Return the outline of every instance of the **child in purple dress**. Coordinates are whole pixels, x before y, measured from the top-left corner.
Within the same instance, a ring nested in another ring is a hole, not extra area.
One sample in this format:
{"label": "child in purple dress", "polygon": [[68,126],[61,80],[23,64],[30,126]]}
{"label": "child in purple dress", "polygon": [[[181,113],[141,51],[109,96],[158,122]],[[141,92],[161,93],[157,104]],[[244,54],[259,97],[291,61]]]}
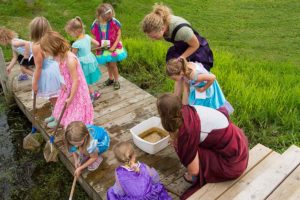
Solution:
{"label": "child in purple dress", "polygon": [[121,200],[132,199],[145,199],[170,200],[172,199],[168,194],[161,182],[160,184],[159,176],[155,169],[150,167],[143,163],[136,162],[136,156],[133,147],[130,143],[126,142],[121,142],[114,147],[114,153],[116,157],[123,165],[119,166],[115,171],[116,181],[114,185],[108,190],[107,195],[107,199],[110,200],[123,199]]}

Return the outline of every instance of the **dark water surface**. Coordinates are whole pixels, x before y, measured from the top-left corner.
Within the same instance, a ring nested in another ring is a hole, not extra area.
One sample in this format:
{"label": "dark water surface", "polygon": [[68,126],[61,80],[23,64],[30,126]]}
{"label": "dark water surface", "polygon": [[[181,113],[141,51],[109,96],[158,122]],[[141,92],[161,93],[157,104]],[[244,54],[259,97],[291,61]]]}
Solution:
{"label": "dark water surface", "polygon": [[[15,106],[9,109],[6,104],[3,96],[0,96],[0,200],[50,200],[68,199],[73,179],[73,178],[61,162],[53,163],[46,163],[43,157],[42,151],[44,147],[43,143],[40,151],[36,152],[27,151],[22,148],[23,138],[31,131],[31,124],[20,110]],[[74,200],[83,199],[90,199],[80,186],[78,183],[75,189]]]}

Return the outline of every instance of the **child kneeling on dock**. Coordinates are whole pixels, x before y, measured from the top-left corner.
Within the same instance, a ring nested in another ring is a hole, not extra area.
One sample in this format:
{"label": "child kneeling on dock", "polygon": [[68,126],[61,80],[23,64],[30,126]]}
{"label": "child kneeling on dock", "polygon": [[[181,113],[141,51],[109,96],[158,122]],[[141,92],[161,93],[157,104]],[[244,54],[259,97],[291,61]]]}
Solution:
{"label": "child kneeling on dock", "polygon": [[120,199],[124,200],[128,199],[149,199],[170,200],[172,199],[168,194],[163,185],[159,180],[159,176],[155,169],[148,166],[144,163],[136,162],[136,156],[133,147],[131,143],[125,142],[121,142],[114,147],[114,152],[115,156],[123,165],[119,166],[115,171],[116,180],[115,185],[108,189],[107,196],[107,200],[115,200]]}
{"label": "child kneeling on dock", "polygon": [[107,132],[104,128],[98,126],[90,125],[86,125],[82,122],[78,121],[75,121],[70,123],[67,127],[64,137],[66,145],[69,151],[73,153],[75,164],[76,169],[74,173],[75,176],[79,177],[83,169],[87,167],[89,171],[93,171],[97,169],[101,163],[104,158],[100,155],[108,150],[110,142],[110,138]]}

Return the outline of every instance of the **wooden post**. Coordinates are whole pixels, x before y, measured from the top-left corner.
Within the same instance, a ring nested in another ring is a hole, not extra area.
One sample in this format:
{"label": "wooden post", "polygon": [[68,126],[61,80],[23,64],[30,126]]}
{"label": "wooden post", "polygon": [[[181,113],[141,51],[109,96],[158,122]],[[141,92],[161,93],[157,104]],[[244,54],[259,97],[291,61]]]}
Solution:
{"label": "wooden post", "polygon": [[6,72],[6,67],[4,58],[2,49],[0,46],[0,79],[4,95],[5,95],[6,102],[9,104],[12,102],[12,96],[11,92],[8,88],[8,78]]}

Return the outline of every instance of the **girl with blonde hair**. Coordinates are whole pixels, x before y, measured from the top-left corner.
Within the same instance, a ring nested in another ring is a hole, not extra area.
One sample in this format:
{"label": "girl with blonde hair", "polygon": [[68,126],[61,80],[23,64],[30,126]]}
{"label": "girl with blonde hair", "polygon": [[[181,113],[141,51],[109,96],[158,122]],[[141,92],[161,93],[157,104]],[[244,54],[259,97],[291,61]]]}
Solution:
{"label": "girl with blonde hair", "polygon": [[127,53],[121,42],[121,25],[119,21],[115,17],[115,12],[113,8],[110,4],[104,3],[100,4],[96,11],[96,19],[93,23],[91,27],[91,31],[95,38],[100,44],[101,49],[96,52],[96,56],[97,60],[100,65],[107,65],[108,72],[109,78],[105,81],[104,85],[106,86],[113,85],[114,89],[116,90],[120,89],[119,74],[118,70],[117,63],[127,58]]}
{"label": "girl with blonde hair", "polygon": [[81,121],[86,124],[93,124],[93,108],[89,93],[88,87],[79,61],[75,54],[70,51],[70,47],[67,41],[58,33],[53,31],[49,31],[43,37],[40,42],[41,47],[45,54],[55,57],[59,63],[59,68],[65,82],[64,86],[60,92],[55,105],[53,113],[54,121],[48,123],[48,127],[52,128],[56,127],[60,114],[66,102],[67,107],[61,120],[61,124],[66,128],[68,124],[74,121]]}
{"label": "girl with blonde hair", "polygon": [[162,38],[169,42],[173,43],[174,46],[170,47],[167,53],[166,58],[166,62],[172,58],[184,58],[189,61],[198,62],[202,63],[206,70],[210,71],[210,69],[213,65],[213,55],[208,43],[207,40],[191,27],[191,24],[183,18],[178,16],[173,15],[171,9],[165,5],[161,4],[154,4],[152,12],[145,16],[142,22],[142,28],[143,32],[153,39],[158,40]]}
{"label": "girl with blonde hair", "polygon": [[81,64],[82,69],[87,83],[88,85],[90,95],[92,102],[99,98],[101,94],[93,89],[93,84],[97,83],[100,79],[102,75],[98,67],[98,64],[95,56],[91,51],[91,44],[93,44],[97,46],[99,46],[99,42],[92,38],[87,34],[84,33],[84,25],[80,17],[77,16],[69,21],[65,27],[66,32],[72,37],[76,39],[76,40],[72,45],[72,52],[77,55],[78,58]]}
{"label": "girl with blonde hair", "polygon": [[86,125],[82,122],[78,121],[73,121],[75,122],[70,123],[66,129],[64,136],[64,140],[65,140],[67,148],[72,154],[74,158],[76,171],[74,173],[75,176],[79,177],[83,169],[88,168],[89,171],[93,171],[97,169],[101,163],[103,159],[101,155],[108,150],[110,142],[109,136],[107,132],[104,128],[98,126],[90,125]]}
{"label": "girl with blonde hair", "polygon": [[34,61],[32,53],[32,44],[30,41],[22,40],[24,39],[19,39],[17,33],[12,30],[8,29],[4,27],[0,27],[0,44],[5,46],[10,45],[11,45],[13,56],[9,64],[6,68],[7,73],[10,74],[11,70],[14,66],[17,61],[19,62],[22,74],[19,75],[18,80],[20,81],[29,79],[27,75],[33,76],[33,69],[29,67],[34,65]]}
{"label": "girl with blonde hair", "polygon": [[150,167],[144,163],[136,162],[136,155],[133,147],[131,143],[127,142],[121,142],[114,146],[114,154],[118,161],[122,163],[115,171],[116,181],[114,185],[107,192],[107,199],[110,200],[124,199],[122,200],[131,199],[150,199],[171,200],[171,198],[160,181],[159,176],[155,169]]}
{"label": "girl with blonde hair", "polygon": [[[48,98],[51,103],[52,107],[54,107],[59,93],[62,85],[64,84],[64,80],[60,73],[58,63],[54,60],[52,56],[45,54],[42,50],[40,42],[41,38],[47,33],[45,32],[52,30],[50,24],[46,18],[42,17],[35,17],[30,23],[30,36],[33,43],[32,48],[35,65],[36,68],[33,75],[32,89],[34,93],[36,93],[38,97]],[[44,120],[47,124],[54,120],[52,115]]]}
{"label": "girl with blonde hair", "polygon": [[[207,71],[201,63],[187,62],[186,59],[182,58],[180,59],[171,59],[167,62],[166,71],[167,75],[172,79],[177,82],[181,82],[189,86],[189,96],[188,101],[190,105],[200,105],[217,109],[221,107],[225,107],[230,115],[234,110],[230,103],[226,100],[224,95],[216,79],[215,75]],[[175,88],[175,92],[178,96],[182,96],[182,88]]]}

